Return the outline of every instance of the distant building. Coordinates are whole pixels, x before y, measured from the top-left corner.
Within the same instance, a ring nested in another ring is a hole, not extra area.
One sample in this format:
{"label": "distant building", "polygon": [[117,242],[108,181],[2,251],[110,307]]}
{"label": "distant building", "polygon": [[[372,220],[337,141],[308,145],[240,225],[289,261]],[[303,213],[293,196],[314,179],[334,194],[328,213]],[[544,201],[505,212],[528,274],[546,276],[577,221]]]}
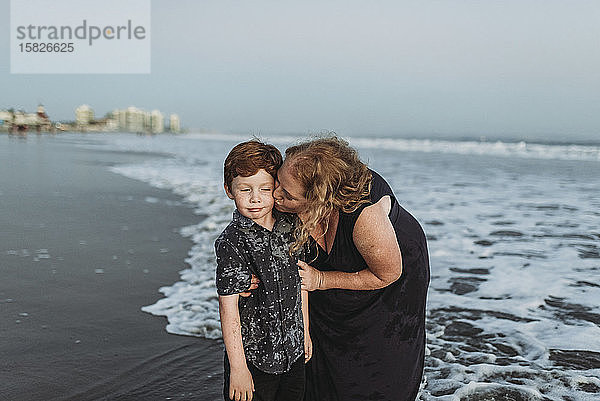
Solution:
{"label": "distant building", "polygon": [[106,121],[105,126],[105,130],[109,132],[115,132],[119,130],[119,125],[117,120],[113,117],[111,118],[107,118]]}
{"label": "distant building", "polygon": [[161,112],[157,110],[153,110],[151,113],[151,122],[150,126],[152,134],[153,133],[160,133],[164,132],[164,116]]}
{"label": "distant building", "polygon": [[170,128],[169,128],[171,132],[176,132],[174,133],[180,132],[181,129],[179,116],[176,114],[171,114],[170,117]]}
{"label": "distant building", "polygon": [[[86,105],[81,105],[76,110],[76,128],[83,131],[104,132],[118,132],[150,133],[155,134],[165,132],[165,115],[157,109],[150,112],[131,106],[125,109],[115,109],[99,119],[94,119],[94,113],[90,106]],[[170,118],[171,131],[176,132],[180,131],[179,116],[172,114]]]}
{"label": "distant building", "polygon": [[46,114],[44,106],[41,104],[39,104],[37,110],[37,115],[42,119],[48,119],[48,117]]}
{"label": "distant building", "polygon": [[126,117],[127,115],[126,110],[122,110],[116,109],[112,111],[112,116],[115,121],[117,126],[116,130],[122,131],[126,131],[127,121]]}
{"label": "distant building", "polygon": [[51,121],[46,113],[44,106],[40,104],[38,106],[36,115],[37,119],[36,123],[34,125],[38,132],[42,131],[47,131],[52,130],[53,126]]}
{"label": "distant building", "polygon": [[8,127],[9,124],[12,124],[13,117],[13,113],[12,113],[8,111],[0,110],[0,127]]}
{"label": "distant building", "polygon": [[146,132],[146,114],[144,111],[133,106],[131,106],[126,109],[126,123],[125,130],[129,132]]}
{"label": "distant building", "polygon": [[94,120],[94,113],[90,106],[85,104],[76,108],[75,112],[77,125],[82,129],[86,129],[88,125],[90,125]]}
{"label": "distant building", "polygon": [[36,113],[28,113],[22,110],[15,111],[14,109],[4,110],[0,110],[0,131],[12,133],[13,132],[22,132],[24,133],[32,131],[41,132],[54,132],[55,127],[54,127],[47,114],[43,105],[39,105]]}

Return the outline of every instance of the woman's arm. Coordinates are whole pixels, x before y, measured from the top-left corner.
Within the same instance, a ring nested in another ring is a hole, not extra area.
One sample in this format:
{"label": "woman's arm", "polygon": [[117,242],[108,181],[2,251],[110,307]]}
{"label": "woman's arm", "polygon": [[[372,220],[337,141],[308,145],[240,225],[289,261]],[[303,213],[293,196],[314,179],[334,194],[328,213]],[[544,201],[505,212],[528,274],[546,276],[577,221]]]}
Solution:
{"label": "woman's arm", "polygon": [[219,296],[219,308],[223,338],[225,345],[230,366],[230,379],[229,398],[233,400],[252,400],[253,396],[254,386],[252,376],[248,368],[243,347],[241,332],[241,327],[238,304],[239,297],[238,293],[233,295]]}
{"label": "woman's arm", "polygon": [[320,271],[315,269],[303,262],[297,263],[301,268],[300,274],[303,280],[303,288],[310,291],[317,289],[323,290],[328,289],[372,290],[385,287],[397,280],[402,275],[402,258],[400,248],[391,222],[388,217],[391,205],[390,196],[385,196],[375,204],[364,208],[358,218],[353,231],[353,240],[355,245],[367,264],[369,268],[353,273],[334,271]]}

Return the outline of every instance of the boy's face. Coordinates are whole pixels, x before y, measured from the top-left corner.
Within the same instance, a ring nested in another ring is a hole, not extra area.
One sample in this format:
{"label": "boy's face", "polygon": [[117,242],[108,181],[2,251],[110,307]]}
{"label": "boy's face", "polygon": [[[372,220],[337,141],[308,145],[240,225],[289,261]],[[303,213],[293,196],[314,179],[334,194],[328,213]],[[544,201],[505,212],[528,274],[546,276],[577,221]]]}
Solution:
{"label": "boy's face", "polygon": [[274,203],[273,193],[274,187],[274,180],[272,176],[263,169],[261,169],[256,174],[247,177],[237,176],[232,180],[231,189],[225,185],[225,190],[228,197],[234,200],[237,209],[242,215],[251,219],[258,224],[263,226],[266,221],[272,217],[271,213]]}

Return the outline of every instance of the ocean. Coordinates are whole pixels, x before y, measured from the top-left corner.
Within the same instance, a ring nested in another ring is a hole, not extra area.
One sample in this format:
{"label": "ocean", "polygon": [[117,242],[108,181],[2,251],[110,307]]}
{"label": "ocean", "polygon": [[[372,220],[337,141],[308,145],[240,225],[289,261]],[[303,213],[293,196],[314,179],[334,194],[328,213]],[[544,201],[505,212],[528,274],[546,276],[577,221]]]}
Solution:
{"label": "ocean", "polygon": [[[600,400],[600,144],[530,143],[515,141],[498,141],[346,137],[358,149],[362,159],[390,183],[400,204],[418,219],[427,234],[431,266],[431,282],[428,296],[426,365],[420,400]],[[215,268],[213,241],[232,218],[233,204],[225,195],[222,184],[222,164],[230,148],[251,136],[191,133],[180,135],[137,136],[130,134],[83,134],[70,136],[82,146],[119,151],[156,152],[168,155],[136,164],[109,167],[112,171],[174,192],[195,206],[200,223],[180,228],[181,235],[192,239],[194,244],[186,261],[190,267],[180,272],[180,281],[157,288],[165,297],[141,310],[169,319],[166,329],[169,333],[217,339],[221,337],[214,280]],[[284,150],[302,137],[272,135],[259,138]]]}

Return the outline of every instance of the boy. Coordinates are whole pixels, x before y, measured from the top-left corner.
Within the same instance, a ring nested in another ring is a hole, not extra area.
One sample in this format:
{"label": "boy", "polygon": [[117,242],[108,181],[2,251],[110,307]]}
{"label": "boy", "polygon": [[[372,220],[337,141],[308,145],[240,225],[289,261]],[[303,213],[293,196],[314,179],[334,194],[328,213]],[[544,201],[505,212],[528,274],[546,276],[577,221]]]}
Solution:
{"label": "boy", "polygon": [[[273,210],[274,200],[273,193],[277,170],[282,165],[282,156],[276,147],[253,140],[239,144],[231,150],[224,163],[224,186],[227,196],[235,202],[236,207],[232,220],[215,242],[217,261],[216,281],[225,352],[224,365],[224,399],[239,401],[271,401],[302,400],[304,392],[304,364],[312,355],[312,346],[308,330],[308,297],[306,291],[301,291],[301,283],[296,264],[299,255],[290,255],[289,246],[293,241],[294,216]],[[250,288],[253,275],[257,276],[261,284],[249,297],[240,297],[240,293],[246,292]]]}

